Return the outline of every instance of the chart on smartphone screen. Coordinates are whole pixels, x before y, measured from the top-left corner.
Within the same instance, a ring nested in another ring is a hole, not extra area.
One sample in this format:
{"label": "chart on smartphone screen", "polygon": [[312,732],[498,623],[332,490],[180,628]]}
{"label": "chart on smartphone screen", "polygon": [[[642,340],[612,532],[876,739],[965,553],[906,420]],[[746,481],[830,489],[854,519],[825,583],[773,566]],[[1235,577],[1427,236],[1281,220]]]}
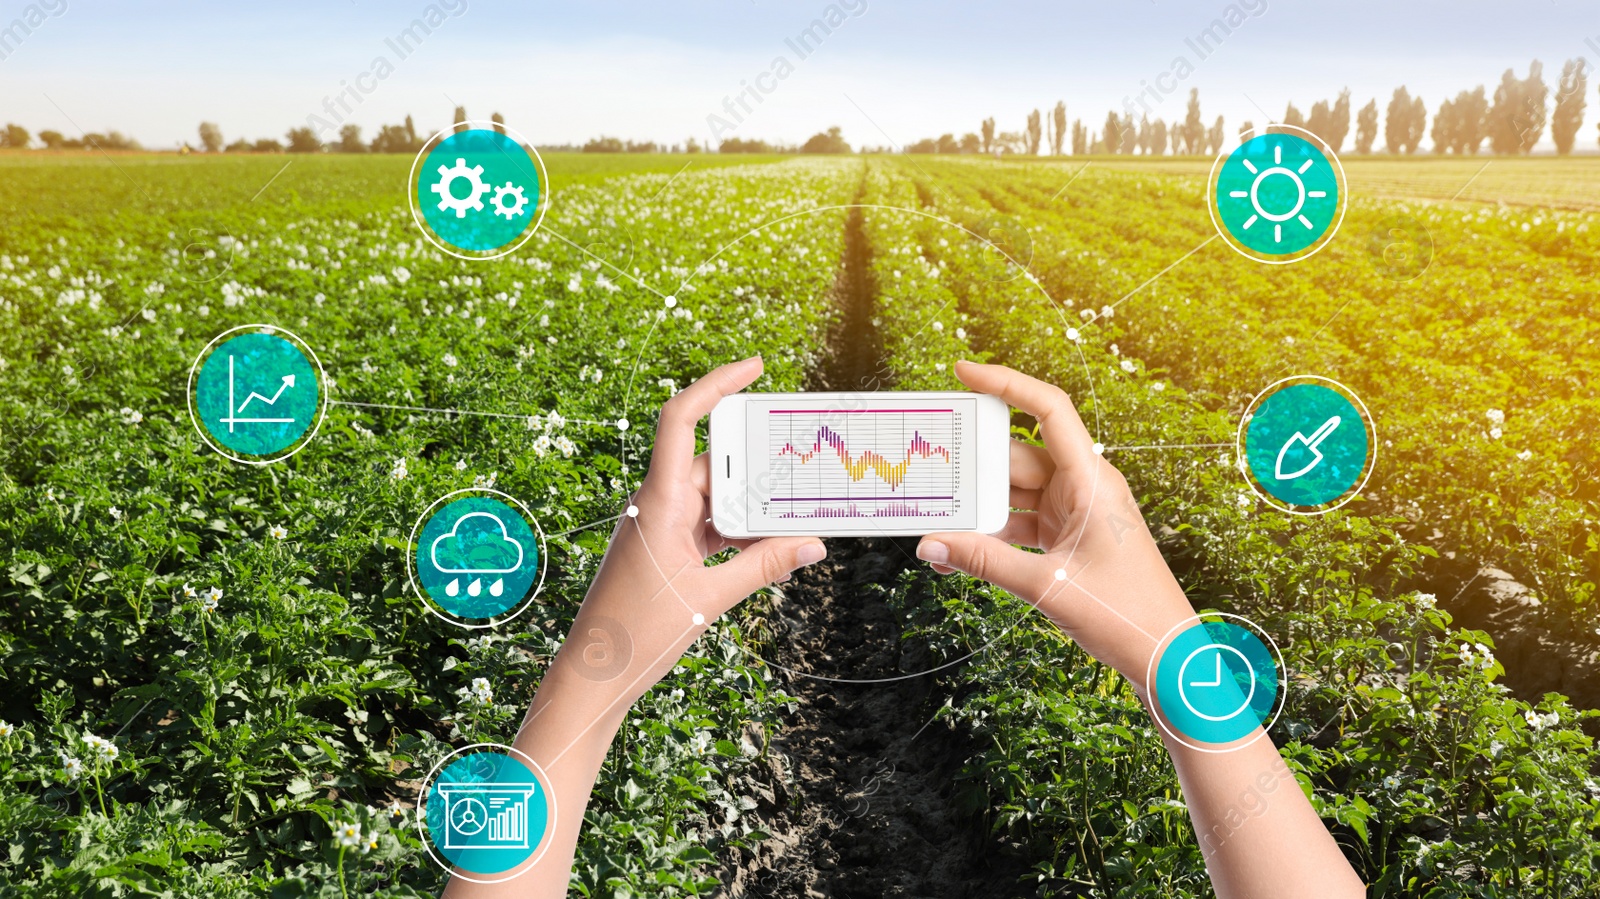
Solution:
{"label": "chart on smartphone screen", "polygon": [[776,519],[873,518],[948,518],[959,512],[960,478],[964,411],[949,404],[915,405],[843,409],[768,409],[769,471],[773,480],[765,513]]}

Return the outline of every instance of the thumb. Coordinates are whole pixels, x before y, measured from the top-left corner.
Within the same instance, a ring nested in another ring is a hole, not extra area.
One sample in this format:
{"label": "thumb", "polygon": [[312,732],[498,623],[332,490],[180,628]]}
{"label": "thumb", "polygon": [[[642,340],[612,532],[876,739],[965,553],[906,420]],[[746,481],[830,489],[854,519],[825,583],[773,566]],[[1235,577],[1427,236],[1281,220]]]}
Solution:
{"label": "thumb", "polygon": [[1046,564],[1045,556],[1023,551],[991,535],[967,532],[932,533],[923,537],[917,548],[917,557],[938,566],[956,569],[972,576],[989,582],[1029,602],[1036,602],[1046,576],[1043,569]]}
{"label": "thumb", "polygon": [[762,539],[740,551],[734,558],[711,569],[712,591],[719,615],[755,591],[785,578],[795,569],[823,560],[827,551],[819,539],[812,537],[776,537]]}

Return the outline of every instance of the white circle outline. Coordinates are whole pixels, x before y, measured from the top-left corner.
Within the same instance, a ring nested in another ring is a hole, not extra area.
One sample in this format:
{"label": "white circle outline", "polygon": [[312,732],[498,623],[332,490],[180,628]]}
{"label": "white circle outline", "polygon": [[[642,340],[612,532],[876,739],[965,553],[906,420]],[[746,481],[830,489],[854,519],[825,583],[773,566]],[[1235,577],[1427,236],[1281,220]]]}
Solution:
{"label": "white circle outline", "polygon": [[[1255,494],[1274,508],[1289,514],[1308,516],[1324,514],[1342,507],[1361,494],[1376,467],[1378,444],[1375,421],[1359,395],[1343,384],[1333,379],[1317,375],[1302,374],[1286,377],[1270,384],[1255,396],[1241,416],[1236,435],[1236,458],[1237,466],[1246,483]],[[1368,431],[1369,452],[1363,477],[1340,501],[1324,508],[1313,508],[1303,511],[1295,508],[1295,504],[1274,497],[1260,489],[1250,472],[1248,459],[1242,447],[1246,424],[1263,399],[1277,387],[1288,382],[1302,380],[1325,381],[1339,388],[1345,397],[1358,407]]]}
{"label": "white circle outline", "polygon": [[[553,841],[557,818],[556,794],[548,774],[525,753],[511,746],[494,743],[473,743],[453,751],[436,764],[422,783],[416,802],[417,817],[414,823],[423,846],[432,860],[438,864],[451,876],[473,883],[490,884],[507,882],[526,873],[544,856]],[[492,880],[481,880],[455,872],[462,867],[456,864],[445,864],[434,851],[431,836],[426,827],[423,802],[441,768],[456,756],[479,747],[488,747],[519,756],[527,765],[545,791],[548,799],[549,814],[539,850],[516,867],[522,869],[506,877]]]}
{"label": "white circle outline", "polygon": [[1214,162],[1206,183],[1206,209],[1213,224],[1223,241],[1241,255],[1258,262],[1274,265],[1283,265],[1309,258],[1331,243],[1343,222],[1348,207],[1348,180],[1337,154],[1319,137],[1303,128],[1277,123],[1270,123],[1261,129],[1251,129],[1249,138],[1242,138],[1241,144],[1257,136],[1268,133],[1267,128],[1276,129],[1277,133],[1294,132],[1319,146],[1327,157],[1333,161],[1339,185],[1339,212],[1330,231],[1318,240],[1309,251],[1283,259],[1268,259],[1257,256],[1241,248],[1222,224],[1216,211],[1215,180],[1219,168],[1226,158],[1232,155],[1232,151],[1221,152]]}
{"label": "white circle outline", "polygon": [[[428,610],[443,621],[467,629],[493,628],[512,620],[524,612],[540,593],[546,576],[548,560],[548,545],[542,528],[527,506],[517,499],[501,491],[486,487],[467,487],[450,492],[434,500],[420,513],[411,533],[406,551],[406,559],[408,582],[414,592]],[[434,603],[416,581],[414,558],[418,534],[424,523],[434,509],[453,497],[468,493],[487,493],[506,500],[520,510],[526,523],[531,524],[538,540],[540,557],[539,579],[520,607],[498,619],[492,616],[481,624],[470,624],[448,617],[436,607]]]}
{"label": "white circle outline", "polygon": [[[317,435],[326,416],[330,399],[326,373],[320,359],[307,342],[295,334],[273,324],[256,323],[233,327],[217,335],[199,352],[191,366],[186,389],[186,400],[192,423],[207,446],[231,460],[244,464],[262,466],[289,458],[305,448]],[[261,329],[289,338],[316,365],[319,376],[318,388],[322,396],[321,408],[310,432],[297,439],[298,445],[281,455],[270,458],[253,460],[240,457],[213,443],[210,436],[199,420],[195,395],[195,380],[199,366],[217,343],[230,334],[250,329]]]}
{"label": "white circle outline", "polygon": [[[481,120],[468,120],[439,131],[427,140],[419,150],[408,175],[406,190],[408,205],[414,220],[425,238],[437,248],[450,255],[469,261],[487,261],[501,258],[514,252],[526,243],[540,227],[550,205],[552,192],[547,169],[537,149],[518,132],[502,123],[485,122]],[[495,255],[465,255],[448,246],[431,231],[416,203],[416,180],[418,168],[426,154],[450,135],[456,133],[456,125],[472,126],[466,130],[503,130],[504,135],[514,137],[520,147],[530,153],[541,180],[541,194],[533,224],[513,244],[503,245]]]}
{"label": "white circle outline", "polygon": [[1217,716],[1208,715],[1197,710],[1187,697],[1183,682],[1187,665],[1199,654],[1209,649],[1225,649],[1240,657],[1253,674],[1254,668],[1249,659],[1237,648],[1225,644],[1211,643],[1196,649],[1189,654],[1181,665],[1178,674],[1179,697],[1192,714],[1203,719],[1216,722],[1225,721],[1235,717],[1249,706],[1256,690],[1256,683],[1253,676],[1250,683],[1250,689],[1243,702],[1237,709],[1227,715]]}
{"label": "white circle outline", "polygon": [[[1280,649],[1269,633],[1253,621],[1238,614],[1215,611],[1194,614],[1194,618],[1181,621],[1168,630],[1158,642],[1147,665],[1145,681],[1152,716],[1163,731],[1186,747],[1207,753],[1222,754],[1245,748],[1267,735],[1282,713],[1287,697],[1287,673]],[[1153,674],[1157,659],[1174,633],[1180,629],[1204,625],[1206,617],[1236,619],[1250,626],[1258,636],[1264,637],[1275,658],[1279,688],[1274,713],[1270,720],[1260,725],[1259,732],[1248,741],[1223,748],[1210,748],[1193,744],[1169,727],[1161,710],[1157,687]]]}
{"label": "white circle outline", "polygon": [[[1403,284],[1418,279],[1430,269],[1436,255],[1436,247],[1431,232],[1424,222],[1414,216],[1404,213],[1399,213],[1386,218],[1378,224],[1385,225],[1400,220],[1415,224],[1427,239],[1428,253],[1428,262],[1416,274],[1403,278],[1396,278],[1379,271],[1380,276],[1392,283]],[[1374,268],[1382,268],[1375,263]]]}

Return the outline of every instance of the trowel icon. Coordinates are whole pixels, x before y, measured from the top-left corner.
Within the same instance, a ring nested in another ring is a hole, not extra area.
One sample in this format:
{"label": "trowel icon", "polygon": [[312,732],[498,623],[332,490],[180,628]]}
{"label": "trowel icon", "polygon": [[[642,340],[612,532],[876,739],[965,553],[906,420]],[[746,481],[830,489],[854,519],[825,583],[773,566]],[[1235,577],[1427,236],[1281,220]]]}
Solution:
{"label": "trowel icon", "polygon": [[[1323,461],[1323,456],[1317,448],[1341,423],[1340,416],[1333,416],[1316,429],[1309,438],[1301,432],[1296,432],[1283,446],[1278,453],[1275,466],[1275,478],[1281,481],[1293,480],[1307,474]],[[1286,472],[1286,467],[1307,459],[1298,469]]]}

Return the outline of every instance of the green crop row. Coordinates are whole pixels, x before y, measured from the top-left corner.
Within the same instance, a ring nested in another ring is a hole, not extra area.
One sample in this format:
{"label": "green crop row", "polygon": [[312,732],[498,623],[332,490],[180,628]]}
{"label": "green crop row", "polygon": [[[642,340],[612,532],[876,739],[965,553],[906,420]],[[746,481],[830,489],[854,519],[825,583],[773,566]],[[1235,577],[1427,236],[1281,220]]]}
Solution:
{"label": "green crop row", "polygon": [[[913,211],[870,210],[865,223],[886,365],[902,388],[949,388],[954,382],[944,362],[959,355],[1009,364],[1068,389],[1095,437],[1109,446],[1168,444],[1171,450],[1112,452],[1195,607],[1247,615],[1271,633],[1283,652],[1290,692],[1271,737],[1375,895],[1585,895],[1600,876],[1600,789],[1591,770],[1594,747],[1579,725],[1588,717],[1554,694],[1533,705],[1513,699],[1495,680],[1502,672],[1487,634],[1457,628],[1431,595],[1403,589],[1434,553],[1399,536],[1405,520],[1374,504],[1305,520],[1272,512],[1251,494],[1233,464],[1231,409],[1216,402],[1219,373],[1233,364],[1214,351],[1184,367],[1154,368],[1128,351],[1144,328],[1114,326],[1136,310],[1184,303],[1167,292],[1134,300],[1108,317],[1102,309],[1138,283],[1141,264],[1174,258],[1136,246],[1133,259],[1097,256],[1087,247],[1111,221],[1067,228],[1018,203],[1045,177],[1032,171],[990,166],[934,176],[902,164],[872,166],[867,202]],[[1025,846],[1046,894],[1114,896],[1209,896],[1204,863],[1158,734],[1130,688],[1016,600],[967,580],[911,573],[884,595],[905,614],[909,635],[949,661],[977,653],[948,677],[960,686],[946,720],[980,738],[985,750],[965,764],[960,796],[990,828]],[[1090,190],[1127,199],[1142,186],[1107,179]],[[1129,217],[1120,228],[1150,228],[1149,219]]]}
{"label": "green crop row", "polygon": [[[761,222],[847,196],[856,173],[826,162],[561,180],[544,227],[524,250],[495,263],[466,264],[437,252],[419,236],[403,203],[404,168],[389,160],[304,159],[281,171],[232,160],[11,167],[0,188],[7,209],[29,209],[0,233],[0,427],[7,436],[0,478],[0,721],[0,877],[7,895],[418,895],[437,892],[444,874],[424,856],[411,809],[426,772],[455,745],[509,741],[604,552],[608,525],[642,472],[660,402],[711,366],[764,350],[770,389],[798,388],[834,312],[828,298],[843,243],[836,216],[802,216],[711,255]],[[745,652],[737,627],[720,626],[634,711],[601,775],[574,871],[574,890],[592,896],[701,894],[712,886],[703,866],[721,848],[761,836],[749,813],[750,771],[784,698]],[[548,537],[549,573],[537,604],[511,625],[482,637],[430,616],[408,587],[404,559],[413,522],[431,500],[454,489],[491,484],[530,505]],[[326,367],[333,404],[314,442],[290,461],[258,468],[234,464],[204,448],[186,412],[185,381],[193,357],[217,332],[250,322],[271,322],[303,336]],[[363,849],[337,844],[334,826],[358,825]]]}

